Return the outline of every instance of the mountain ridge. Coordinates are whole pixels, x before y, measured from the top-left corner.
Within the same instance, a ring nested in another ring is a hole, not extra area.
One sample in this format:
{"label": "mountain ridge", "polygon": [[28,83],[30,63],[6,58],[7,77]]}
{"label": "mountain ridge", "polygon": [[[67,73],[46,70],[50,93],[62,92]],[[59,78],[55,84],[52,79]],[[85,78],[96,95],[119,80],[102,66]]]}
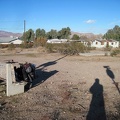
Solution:
{"label": "mountain ridge", "polygon": [[9,36],[17,37],[21,37],[22,35],[22,33],[15,33],[6,31],[0,30],[0,37],[11,37]]}
{"label": "mountain ridge", "polygon": [[99,40],[103,35],[102,34],[98,34],[90,33],[83,33],[71,31],[71,33],[70,37],[71,39],[74,34],[75,34],[79,36],[80,37],[84,37],[82,38],[86,37],[86,38],[91,40],[94,39],[98,38]]}
{"label": "mountain ridge", "polygon": [[[102,37],[102,34],[98,34],[98,35],[91,33],[83,33],[71,31],[71,33],[70,37],[71,39],[74,34],[75,34],[81,37],[82,36],[84,36],[89,39],[93,39]],[[24,34],[20,33],[15,33],[7,31],[0,30],[0,37],[11,37],[11,36],[16,37],[20,37]]]}

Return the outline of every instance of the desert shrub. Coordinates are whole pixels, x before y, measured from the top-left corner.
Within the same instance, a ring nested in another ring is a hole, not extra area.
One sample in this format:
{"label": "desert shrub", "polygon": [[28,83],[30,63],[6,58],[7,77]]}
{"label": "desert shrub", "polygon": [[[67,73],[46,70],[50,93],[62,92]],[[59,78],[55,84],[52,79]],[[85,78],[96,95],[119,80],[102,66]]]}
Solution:
{"label": "desert shrub", "polygon": [[104,55],[107,56],[108,56],[108,53],[106,51]]}
{"label": "desert shrub", "polygon": [[22,48],[32,48],[33,47],[33,43],[31,42],[24,42],[19,46]]}
{"label": "desert shrub", "polygon": [[14,50],[15,49],[15,45],[13,44],[9,44],[8,46],[8,50]]}
{"label": "desert shrub", "polygon": [[104,51],[111,51],[112,47],[106,47],[105,46]]}
{"label": "desert shrub", "polygon": [[105,48],[104,47],[104,51],[111,51],[112,49],[112,47],[107,44]]}
{"label": "desert shrub", "polygon": [[0,48],[7,48],[8,46],[8,44],[0,44]]}
{"label": "desert shrub", "polygon": [[85,47],[82,43],[72,42],[71,43],[67,43],[55,44],[49,44],[51,43],[47,44],[46,43],[46,48],[48,52],[58,52],[62,54],[73,55],[78,55],[81,51],[82,53],[87,51],[87,47]]}
{"label": "desert shrub", "polygon": [[86,48],[82,43],[72,42],[71,43],[67,45],[69,46],[65,48],[67,49],[63,52],[66,54],[73,55],[78,55],[81,51],[82,53],[85,52]]}
{"label": "desert shrub", "polygon": [[46,38],[42,37],[38,38],[37,37],[34,41],[34,47],[45,46],[46,44]]}
{"label": "desert shrub", "polygon": [[47,51],[51,53],[52,52],[54,51],[54,47],[55,45],[48,43],[47,43],[45,47],[46,47]]}
{"label": "desert shrub", "polygon": [[115,56],[119,54],[120,54],[120,49],[116,48],[117,49],[112,50],[110,54],[111,56]]}

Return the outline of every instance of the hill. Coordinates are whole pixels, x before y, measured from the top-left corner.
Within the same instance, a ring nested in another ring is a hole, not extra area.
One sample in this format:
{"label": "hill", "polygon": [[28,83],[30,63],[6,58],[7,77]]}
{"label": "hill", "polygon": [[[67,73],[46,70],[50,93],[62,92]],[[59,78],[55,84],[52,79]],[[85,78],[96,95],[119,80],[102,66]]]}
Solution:
{"label": "hill", "polygon": [[18,37],[22,36],[22,33],[16,33],[5,31],[1,31],[0,29],[0,37],[10,37],[11,36]]}
{"label": "hill", "polygon": [[[83,38],[87,38],[88,40],[92,40],[98,38],[98,39],[102,37],[102,34],[94,35],[96,34],[90,33],[82,33],[71,31],[71,33],[70,37],[71,39],[73,35],[76,34],[81,37]],[[0,37],[11,37],[9,36],[17,37],[21,37],[22,35],[22,33],[16,33],[5,31],[0,30]]]}
{"label": "hill", "polygon": [[84,37],[88,39],[88,40],[99,39],[103,36],[102,34],[98,34],[98,35],[91,33],[82,33],[71,31],[71,33],[70,37],[71,39],[74,34],[75,34],[79,36],[84,38]]}

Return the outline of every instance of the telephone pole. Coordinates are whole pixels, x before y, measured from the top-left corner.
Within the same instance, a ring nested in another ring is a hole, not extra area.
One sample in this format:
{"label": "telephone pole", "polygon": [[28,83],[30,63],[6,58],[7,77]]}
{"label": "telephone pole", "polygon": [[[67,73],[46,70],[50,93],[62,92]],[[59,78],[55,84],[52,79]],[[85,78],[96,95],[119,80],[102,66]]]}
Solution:
{"label": "telephone pole", "polygon": [[26,40],[26,34],[25,36],[26,28],[26,21],[24,19],[24,35],[23,33],[24,37],[24,43]]}
{"label": "telephone pole", "polygon": [[26,30],[26,21],[24,19],[24,34]]}

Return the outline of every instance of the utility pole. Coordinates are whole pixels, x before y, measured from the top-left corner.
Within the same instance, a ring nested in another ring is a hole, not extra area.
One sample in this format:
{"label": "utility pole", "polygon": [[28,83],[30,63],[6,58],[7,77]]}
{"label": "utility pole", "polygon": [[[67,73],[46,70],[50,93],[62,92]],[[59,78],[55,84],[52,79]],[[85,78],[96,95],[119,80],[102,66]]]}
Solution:
{"label": "utility pole", "polygon": [[26,39],[25,31],[26,33],[26,21],[24,19],[24,43]]}
{"label": "utility pole", "polygon": [[24,34],[26,30],[26,21],[24,19]]}

